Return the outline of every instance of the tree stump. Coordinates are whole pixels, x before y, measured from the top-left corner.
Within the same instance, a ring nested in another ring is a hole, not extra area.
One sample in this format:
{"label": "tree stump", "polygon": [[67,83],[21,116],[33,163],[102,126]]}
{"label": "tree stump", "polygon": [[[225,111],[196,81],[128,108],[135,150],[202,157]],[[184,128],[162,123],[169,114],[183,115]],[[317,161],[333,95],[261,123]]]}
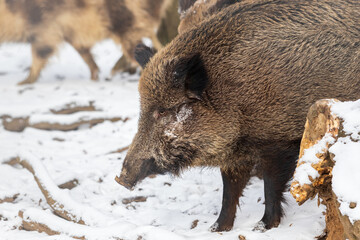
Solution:
{"label": "tree stump", "polygon": [[[349,132],[344,131],[344,121],[343,116],[338,115],[333,112],[332,107],[340,103],[336,100],[321,100],[312,105],[308,113],[303,136],[301,143],[299,161],[294,175],[294,179],[291,185],[291,193],[296,200],[300,205],[310,198],[312,199],[317,195],[321,199],[321,203],[326,206],[326,227],[325,231],[327,235],[326,239],[331,240],[348,239],[353,240],[360,239],[360,217],[353,219],[344,213],[344,208],[340,205],[349,204],[347,209],[353,209],[357,207],[357,202],[348,203],[343,198],[333,187],[334,169],[336,164],[340,165],[340,161],[344,158],[339,158],[342,152],[337,151],[336,155],[332,152],[336,151],[331,147],[337,144],[343,144],[344,141],[353,141],[360,149],[360,142],[352,137],[353,135]],[[357,110],[360,114],[360,101],[357,104]],[[338,174],[337,179],[342,178],[344,175]],[[360,127],[360,119],[357,119],[358,125]],[[356,160],[360,158],[359,156],[353,156]]]}

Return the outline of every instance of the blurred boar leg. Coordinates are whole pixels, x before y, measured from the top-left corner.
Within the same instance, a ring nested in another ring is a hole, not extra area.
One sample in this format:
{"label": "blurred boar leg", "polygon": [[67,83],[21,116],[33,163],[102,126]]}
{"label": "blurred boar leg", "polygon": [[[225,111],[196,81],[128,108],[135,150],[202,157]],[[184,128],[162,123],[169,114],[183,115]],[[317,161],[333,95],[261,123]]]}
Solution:
{"label": "blurred boar leg", "polygon": [[160,42],[164,45],[168,43],[178,35],[177,28],[179,24],[180,18],[178,4],[178,0],[173,0],[165,12],[157,31],[157,37]]}
{"label": "blurred boar leg", "polygon": [[90,69],[91,75],[91,79],[95,81],[99,80],[98,79],[99,71],[99,69],[95,61],[94,60],[89,48],[87,47],[75,47],[74,45],[75,48],[79,53],[82,58],[88,66]]}
{"label": "blurred boar leg", "polygon": [[52,46],[44,44],[44,45],[37,44],[33,44],[32,47],[32,57],[33,61],[31,67],[29,75],[25,80],[19,83],[17,84],[19,85],[35,83],[39,76],[42,69],[43,69],[47,62],[50,57],[54,54],[55,48]]}
{"label": "blurred boar leg", "polygon": [[214,232],[225,231],[229,231],[232,229],[237,207],[239,203],[239,198],[242,194],[243,190],[245,187],[250,177],[250,173],[253,166],[247,166],[245,167],[229,171],[221,169],[221,173],[223,181],[223,195],[222,208],[219,216],[216,222],[211,226],[210,230]]}
{"label": "blurred boar leg", "polygon": [[[134,53],[136,45],[141,42],[141,41],[139,37],[135,35],[129,34],[130,35],[126,38],[121,38],[115,39],[115,43],[120,43],[122,49],[123,55],[118,61],[115,65],[112,70],[112,75],[114,75],[118,72],[127,72],[131,74],[135,73],[138,66],[138,65],[134,58]],[[135,39],[139,39],[140,40],[135,40]]]}
{"label": "blurred boar leg", "polygon": [[137,67],[132,64],[125,55],[122,55],[119,60],[118,60],[114,66],[111,71],[111,76],[113,76],[117,74],[119,72],[125,71],[131,74],[134,74],[136,71]]}
{"label": "blurred boar leg", "polygon": [[[119,72],[123,72],[124,71],[133,74],[135,73],[138,66],[137,62],[135,62],[134,55],[135,48],[137,44],[141,42],[141,40],[135,41],[134,40],[130,41],[125,39],[120,41],[122,47],[123,55],[117,62],[113,68],[111,72],[112,76]],[[156,36],[155,32],[153,35],[152,33],[151,39],[153,44],[156,49],[160,49],[163,47],[162,45]]]}

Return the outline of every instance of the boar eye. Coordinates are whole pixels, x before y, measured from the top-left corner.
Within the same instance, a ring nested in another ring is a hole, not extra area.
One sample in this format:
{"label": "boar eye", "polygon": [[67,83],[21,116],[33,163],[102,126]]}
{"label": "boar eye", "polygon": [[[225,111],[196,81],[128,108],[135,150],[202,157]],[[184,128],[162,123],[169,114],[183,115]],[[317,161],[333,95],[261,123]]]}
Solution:
{"label": "boar eye", "polygon": [[167,112],[163,109],[159,110],[158,112],[160,116],[164,116],[166,113]]}
{"label": "boar eye", "polygon": [[167,112],[166,109],[162,108],[155,110],[153,114],[154,118],[157,120],[161,117],[165,116]]}

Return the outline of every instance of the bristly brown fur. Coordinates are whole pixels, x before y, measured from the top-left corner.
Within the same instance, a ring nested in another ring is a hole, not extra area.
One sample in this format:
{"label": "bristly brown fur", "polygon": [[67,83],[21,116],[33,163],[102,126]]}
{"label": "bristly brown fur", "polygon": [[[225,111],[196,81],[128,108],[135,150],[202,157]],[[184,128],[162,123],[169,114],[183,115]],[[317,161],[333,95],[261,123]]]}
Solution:
{"label": "bristly brown fur", "polygon": [[[283,199],[283,193],[294,170],[308,109],[317,99],[334,98],[341,100],[355,100],[360,98],[360,2],[356,0],[301,0],[291,1],[279,0],[263,1],[259,0],[253,4],[235,3],[214,14],[181,34],[156,54],[147,62],[139,83],[141,110],[138,131],[128,151],[119,181],[121,184],[126,183],[127,187],[134,187],[139,180],[137,176],[141,173],[142,178],[147,176],[139,167],[145,163],[151,165],[153,169],[161,169],[161,173],[168,172],[180,172],[173,167],[209,166],[220,167],[224,185],[223,206],[219,217],[212,229],[214,231],[225,231],[232,228],[239,196],[248,180],[250,172],[254,165],[261,164],[263,171],[265,191],[265,211],[258,228],[263,226],[267,229],[278,226],[283,214],[281,203]],[[180,158],[181,165],[175,165]],[[197,92],[191,91],[195,85]]]}
{"label": "bristly brown fur", "polygon": [[48,58],[52,56],[61,42],[67,41],[77,50],[88,49],[79,53],[90,68],[92,80],[98,79],[98,68],[89,50],[95,43],[106,38],[111,38],[118,44],[122,44],[123,56],[113,68],[113,75],[118,71],[126,71],[133,72],[137,65],[133,55],[135,47],[144,37],[150,38],[157,49],[162,47],[156,36],[154,29],[158,28],[164,13],[170,2],[176,0],[159,0],[154,5],[152,0],[139,1],[125,0],[106,0],[100,1],[85,0],[0,0],[0,42],[30,42],[32,46],[33,60],[29,76],[21,84],[36,82],[42,69],[47,62]]}
{"label": "bristly brown fur", "polygon": [[[229,6],[236,3],[240,3],[244,5],[263,2],[268,1],[273,1],[271,0],[209,0],[205,1],[201,0],[189,1],[193,3],[184,10],[181,10],[181,14],[180,23],[178,27],[178,32],[181,33],[193,27],[199,25],[203,21],[209,18],[220,11]],[[183,2],[188,2],[187,0]]]}

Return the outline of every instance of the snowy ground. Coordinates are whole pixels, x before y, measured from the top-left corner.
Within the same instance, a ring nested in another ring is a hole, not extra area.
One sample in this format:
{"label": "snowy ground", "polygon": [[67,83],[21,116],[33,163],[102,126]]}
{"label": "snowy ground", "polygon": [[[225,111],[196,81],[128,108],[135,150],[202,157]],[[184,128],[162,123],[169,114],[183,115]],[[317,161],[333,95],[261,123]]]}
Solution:
{"label": "snowy ground", "polygon": [[[334,156],[335,165],[333,171],[332,188],[337,197],[340,204],[339,208],[342,214],[348,216],[351,222],[353,223],[360,220],[360,209],[359,205],[360,201],[360,192],[357,190],[360,189],[360,176],[358,173],[360,166],[360,100],[353,102],[340,102],[333,105],[332,111],[343,120],[342,127],[343,125],[343,130],[346,135],[340,137],[337,141],[329,150]],[[351,203],[355,203],[357,205],[350,207]]]}
{"label": "snowy ground", "polygon": [[[93,52],[101,70],[100,82],[91,82],[88,68],[74,50],[65,44],[57,57],[52,58],[38,82],[30,86],[19,86],[15,84],[25,78],[31,62],[29,45],[6,44],[0,45],[0,116],[23,117],[30,117],[29,122],[34,123],[44,121],[63,124],[83,119],[119,117],[130,120],[113,122],[106,121],[91,128],[85,125],[74,131],[50,131],[27,128],[22,132],[6,132],[0,120],[0,162],[4,163],[14,157],[32,158],[41,162],[53,181],[58,185],[76,178],[80,184],[71,190],[61,190],[83,209],[92,209],[94,214],[90,228],[67,222],[52,214],[31,173],[17,165],[0,164],[0,199],[19,194],[13,203],[0,203],[0,239],[70,239],[66,234],[79,231],[86,232],[86,239],[108,239],[115,236],[121,239],[238,239],[239,234],[245,236],[247,240],[288,239],[308,240],[320,235],[325,227],[323,207],[317,207],[317,198],[299,207],[289,193],[285,194],[287,199],[286,214],[279,227],[263,233],[253,232],[252,228],[262,216],[264,208],[263,182],[256,178],[252,179],[241,200],[233,230],[225,233],[212,233],[207,230],[217,217],[221,208],[222,186],[220,174],[217,169],[194,169],[184,173],[180,179],[163,176],[144,180],[132,193],[113,180],[120,171],[126,152],[116,153],[113,152],[129,145],[137,127],[138,105],[137,80],[139,76],[118,75],[110,81],[107,79],[111,68],[121,54],[111,41],[105,41],[94,47]],[[44,233],[32,232],[21,230],[21,218],[17,216],[20,209],[60,229],[64,233],[60,236],[49,236]],[[91,102],[97,111],[76,113],[68,115],[54,115],[51,110],[60,109],[69,104],[87,106]],[[126,203],[126,198],[144,196],[143,201]]]}

